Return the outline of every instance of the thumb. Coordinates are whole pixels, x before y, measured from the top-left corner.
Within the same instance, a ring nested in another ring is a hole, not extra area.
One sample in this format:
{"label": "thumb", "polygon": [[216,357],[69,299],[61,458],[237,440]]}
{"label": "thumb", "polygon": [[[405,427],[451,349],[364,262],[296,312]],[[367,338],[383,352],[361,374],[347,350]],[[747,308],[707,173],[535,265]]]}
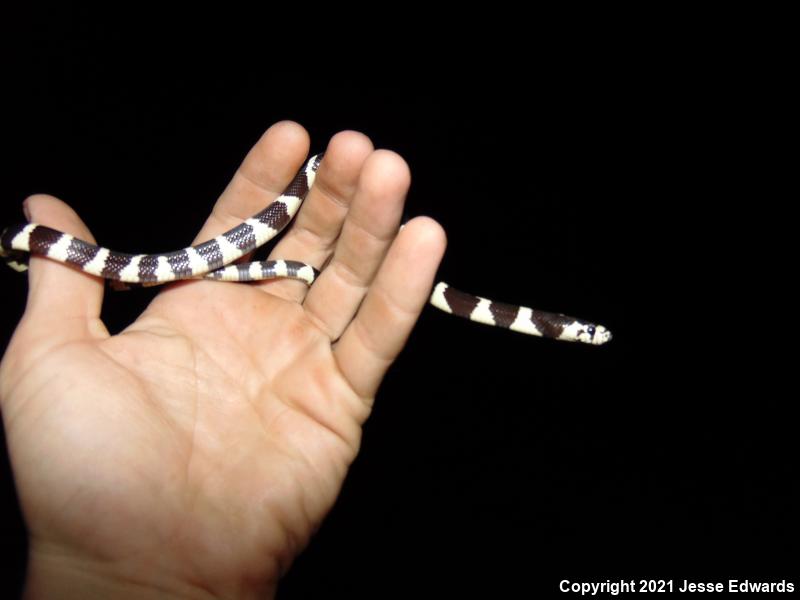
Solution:
{"label": "thumb", "polygon": [[[103,294],[103,280],[84,273],[75,268],[44,257],[31,256],[29,264],[29,289],[25,317],[26,325],[47,328],[54,341],[60,342],[108,335],[99,320]],[[34,195],[25,200],[24,209],[30,221],[70,234],[85,241],[94,243],[94,238],[87,227],[71,207],[54,197],[46,195]]]}

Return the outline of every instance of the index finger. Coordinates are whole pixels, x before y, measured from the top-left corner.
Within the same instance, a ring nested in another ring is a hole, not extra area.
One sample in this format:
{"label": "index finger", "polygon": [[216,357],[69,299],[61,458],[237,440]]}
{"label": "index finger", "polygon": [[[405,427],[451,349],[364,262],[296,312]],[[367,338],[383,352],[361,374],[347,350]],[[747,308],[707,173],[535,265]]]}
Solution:
{"label": "index finger", "polygon": [[308,135],[304,128],[298,124],[290,121],[284,121],[275,124],[268,129],[250,151],[217,201],[204,225],[194,240],[193,244],[208,240],[234,227],[264,208],[275,198],[281,194],[303,164],[307,156],[310,144]]}

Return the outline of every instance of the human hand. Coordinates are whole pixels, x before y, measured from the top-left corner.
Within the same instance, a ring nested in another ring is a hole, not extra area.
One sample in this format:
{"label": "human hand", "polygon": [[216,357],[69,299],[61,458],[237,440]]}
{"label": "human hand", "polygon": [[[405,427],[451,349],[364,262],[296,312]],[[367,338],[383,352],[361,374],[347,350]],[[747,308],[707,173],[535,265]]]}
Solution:
{"label": "human hand", "polygon": [[[332,138],[312,189],[290,229],[270,255],[327,267],[310,290],[298,281],[279,280],[249,285],[202,281],[178,282],[163,290],[131,326],[111,337],[99,317],[104,288],[101,280],[42,258],[31,258],[28,306],[0,364],[0,401],[18,493],[31,539],[27,597],[251,598],[273,595],[278,580],[331,507],[359,446],[362,424],[368,416],[381,378],[402,347],[428,297],[446,243],[441,228],[428,218],[413,219],[397,234],[410,175],[404,161],[393,153],[375,150],[364,135],[346,131]],[[216,205],[195,242],[211,238],[257,212],[282,191],[308,155],[308,135],[298,124],[285,122],[274,125],[253,148]],[[25,201],[31,220],[94,241],[87,228],[69,207],[51,196],[34,196]]]}

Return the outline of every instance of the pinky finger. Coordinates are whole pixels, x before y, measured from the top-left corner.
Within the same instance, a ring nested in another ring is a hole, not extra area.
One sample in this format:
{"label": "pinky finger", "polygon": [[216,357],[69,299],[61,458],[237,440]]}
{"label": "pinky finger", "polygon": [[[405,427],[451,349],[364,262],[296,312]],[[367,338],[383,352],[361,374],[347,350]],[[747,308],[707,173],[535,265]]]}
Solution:
{"label": "pinky finger", "polygon": [[336,345],[334,353],[341,370],[359,396],[371,401],[386,371],[402,349],[430,294],[436,272],[445,250],[446,242],[444,231],[438,223],[426,217],[418,217],[407,223],[393,243],[355,318],[349,325]]}

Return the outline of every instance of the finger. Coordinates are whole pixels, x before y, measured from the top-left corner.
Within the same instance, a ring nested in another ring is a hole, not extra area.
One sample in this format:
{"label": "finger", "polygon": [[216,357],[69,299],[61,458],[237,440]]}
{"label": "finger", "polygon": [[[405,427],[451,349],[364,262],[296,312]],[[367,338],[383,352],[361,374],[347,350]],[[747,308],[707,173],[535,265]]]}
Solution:
{"label": "finger", "polygon": [[[32,256],[29,265],[29,289],[25,317],[27,323],[47,330],[51,340],[56,343],[72,340],[108,336],[107,332],[99,320],[103,296],[103,280],[47,258]],[[45,195],[34,195],[25,200],[26,215],[33,222],[47,226],[94,244],[94,238],[87,227],[71,207],[54,197]]]}
{"label": "finger", "polygon": [[287,121],[277,123],[268,129],[247,155],[213,208],[209,217],[193,242],[195,244],[212,238],[236,226],[265,207],[285,189],[302,165],[308,153],[309,143],[308,134],[299,124]]}
{"label": "finger", "polygon": [[437,269],[445,250],[446,242],[444,231],[438,223],[426,217],[418,217],[409,222],[397,236],[355,318],[350,324],[335,347],[334,353],[341,370],[359,396],[370,402],[383,376],[402,348],[430,294]]}
{"label": "finger", "polygon": [[[311,190],[286,235],[270,254],[270,258],[297,260],[320,268],[328,259],[339,235],[356,189],[363,164],[373,150],[372,142],[365,135],[352,131],[345,131],[337,134],[331,139]],[[298,281],[278,280],[262,284],[263,288],[279,296],[295,301],[302,301],[308,290],[306,285]]]}
{"label": "finger", "polygon": [[396,236],[402,215],[404,200],[410,184],[410,176],[408,166],[400,156],[392,152],[379,150],[371,154],[364,164],[350,210],[347,215],[332,259],[319,278],[309,291],[304,304],[306,311],[332,339],[337,339],[353,318],[392,242]]}

